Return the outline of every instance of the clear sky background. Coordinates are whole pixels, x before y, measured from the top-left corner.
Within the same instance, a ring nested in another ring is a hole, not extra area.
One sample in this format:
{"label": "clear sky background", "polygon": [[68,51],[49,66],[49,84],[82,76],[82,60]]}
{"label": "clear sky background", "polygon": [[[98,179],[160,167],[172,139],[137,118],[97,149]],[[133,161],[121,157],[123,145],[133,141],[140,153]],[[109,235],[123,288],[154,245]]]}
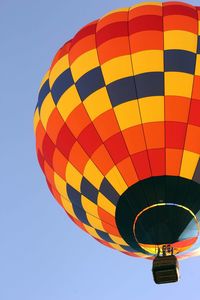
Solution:
{"label": "clear sky background", "polygon": [[[153,283],[151,271],[151,262],[145,260],[132,258],[105,247],[97,242],[73,224],[62,209],[52,197],[48,189],[36,158],[32,121],[39,85],[42,77],[48,68],[54,55],[60,46],[74,35],[79,28],[102,15],[108,11],[116,8],[134,5],[135,0],[40,0],[0,0],[0,111],[0,163],[1,169],[0,176],[0,199],[1,203],[0,214],[0,300],[88,300],[155,299],[165,300],[198,298],[200,285],[200,258],[194,258],[180,262],[182,278],[178,284],[174,284],[158,286]],[[200,5],[199,1],[188,1],[195,5]]]}

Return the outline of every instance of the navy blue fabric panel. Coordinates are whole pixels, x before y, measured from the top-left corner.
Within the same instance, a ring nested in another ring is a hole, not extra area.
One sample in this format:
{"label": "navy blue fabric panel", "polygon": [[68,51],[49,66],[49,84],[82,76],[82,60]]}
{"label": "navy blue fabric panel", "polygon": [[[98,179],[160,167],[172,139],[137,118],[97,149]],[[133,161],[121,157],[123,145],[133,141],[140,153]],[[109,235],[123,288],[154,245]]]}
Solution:
{"label": "navy blue fabric panel", "polygon": [[162,72],[148,72],[150,73],[146,73],[140,74],[135,76],[135,80],[137,93],[138,98],[140,98],[152,96],[160,96],[164,95],[164,73]]}
{"label": "navy blue fabric panel", "polygon": [[39,110],[40,110],[40,109],[45,98],[48,94],[50,92],[49,81],[50,80],[46,80],[42,87],[41,88],[39,93],[37,106]]}
{"label": "navy blue fabric panel", "polygon": [[74,204],[73,207],[74,212],[78,219],[85,224],[91,226],[87,219],[86,213],[85,211]]}
{"label": "navy blue fabric panel", "polygon": [[119,245],[126,251],[131,252],[135,252],[133,248],[129,246]]}
{"label": "navy blue fabric panel", "polygon": [[82,194],[90,200],[96,204],[97,204],[98,191],[87,179],[83,177],[82,181],[81,182],[81,194]]}
{"label": "navy blue fabric panel", "polygon": [[61,74],[56,80],[53,85],[51,91],[53,99],[55,103],[56,104],[57,104],[60,98],[67,89],[71,87],[74,83],[72,76],[71,71],[72,70],[68,69],[62,73]]}
{"label": "navy blue fabric panel", "polygon": [[79,206],[80,207],[82,207],[81,200],[81,196],[80,192],[79,192],[73,188],[73,187],[68,184],[67,185],[67,193],[69,198],[72,203]]}
{"label": "navy blue fabric panel", "polygon": [[80,97],[82,101],[88,97],[91,94],[101,88],[105,86],[105,84],[101,69],[102,68],[98,67],[93,69],[92,70],[85,74],[76,82],[76,86]]}
{"label": "navy blue fabric panel", "polygon": [[113,107],[114,107],[120,104],[128,101],[133,100],[137,98],[136,93],[135,85],[133,77],[126,77],[113,82],[108,85],[107,86],[107,90]]}
{"label": "navy blue fabric panel", "polygon": [[106,178],[104,178],[101,184],[100,189],[99,191],[106,197],[115,205],[116,205],[119,199],[119,195],[115,189],[113,187],[108,181]]}
{"label": "navy blue fabric panel", "polygon": [[192,179],[194,179],[192,180],[200,184],[200,160],[199,158],[198,163],[197,165]]}
{"label": "navy blue fabric panel", "polygon": [[196,54],[188,51],[182,50],[165,50],[164,57],[165,67],[165,71],[183,72],[191,74],[194,74],[195,70],[196,56]]}
{"label": "navy blue fabric panel", "polygon": [[102,232],[102,231],[96,229],[97,234],[104,240],[108,242],[114,243],[113,242],[113,241],[110,237],[106,232]]}
{"label": "navy blue fabric panel", "polygon": [[198,36],[198,41],[197,54],[200,54],[200,36]]}
{"label": "navy blue fabric panel", "polygon": [[79,220],[85,224],[90,225],[90,224],[87,219],[86,213],[82,206],[81,199],[81,194],[71,186],[68,183],[67,186],[67,193],[69,198],[72,203],[73,208],[74,212]]}

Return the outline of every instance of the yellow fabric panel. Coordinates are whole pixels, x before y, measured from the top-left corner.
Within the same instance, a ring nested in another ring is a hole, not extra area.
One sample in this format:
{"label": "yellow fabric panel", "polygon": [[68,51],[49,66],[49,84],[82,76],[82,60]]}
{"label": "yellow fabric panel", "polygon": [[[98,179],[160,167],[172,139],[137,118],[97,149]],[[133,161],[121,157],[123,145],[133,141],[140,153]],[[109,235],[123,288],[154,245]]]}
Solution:
{"label": "yellow fabric panel", "polygon": [[162,96],[151,96],[153,97],[149,97],[141,98],[139,100],[140,111],[141,113],[142,123],[155,122],[164,121],[164,97]]}
{"label": "yellow fabric panel", "polygon": [[82,194],[81,196],[81,202],[84,210],[89,214],[97,218],[99,218],[98,212],[98,208],[96,204],[95,204],[84,196]]}
{"label": "yellow fabric panel", "polygon": [[129,246],[122,238],[109,234],[110,237],[113,241],[114,242],[117,244],[124,245],[125,246]]}
{"label": "yellow fabric panel", "polygon": [[196,54],[197,44],[197,35],[196,35],[193,33],[187,31],[179,30],[170,30],[168,31],[164,31],[164,48],[165,50],[174,49],[179,50],[177,49],[190,51]]}
{"label": "yellow fabric panel", "polygon": [[37,107],[34,114],[33,120],[34,130],[34,134],[36,131],[36,129],[38,124],[40,120],[39,112],[38,107]]}
{"label": "yellow fabric panel", "polygon": [[83,103],[92,121],[104,112],[110,110],[112,107],[107,91],[105,87],[102,88],[96,91],[90,95],[86,98]]}
{"label": "yellow fabric panel", "polygon": [[104,177],[97,167],[96,166],[91,160],[88,160],[88,161],[85,167],[83,175],[85,176],[88,181],[98,189],[99,189],[100,186]]}
{"label": "yellow fabric panel", "polygon": [[69,115],[81,102],[79,95],[75,86],[76,85],[74,85],[69,88],[69,89],[65,91],[59,100],[57,107],[64,121],[66,121],[66,120]]}
{"label": "yellow fabric panel", "polygon": [[100,207],[113,216],[115,216],[116,206],[106,198],[103,194],[99,192],[98,195],[97,203],[99,207]]}
{"label": "yellow fabric panel", "polygon": [[111,246],[112,247],[117,250],[125,252],[123,251],[125,251],[121,246],[114,243],[109,243]]}
{"label": "yellow fabric panel", "polygon": [[193,176],[199,159],[199,154],[194,153],[189,151],[184,150],[183,155],[182,163],[181,167],[180,176],[185,178],[192,179]]}
{"label": "yellow fabric panel", "polygon": [[107,174],[105,177],[107,178],[107,179],[118,193],[121,195],[128,187],[124,180],[123,179],[116,166],[114,166]]}
{"label": "yellow fabric panel", "polygon": [[85,224],[83,224],[84,227],[89,234],[95,238],[101,239],[100,236],[99,236],[94,228],[89,226]]}
{"label": "yellow fabric panel", "polygon": [[105,232],[105,230],[102,225],[101,221],[97,218],[91,215],[86,213],[86,214],[88,221],[93,228],[98,229],[104,232]]}
{"label": "yellow fabric panel", "polygon": [[200,76],[200,54],[197,54],[196,57],[196,62],[195,71],[195,75],[196,75]]}
{"label": "yellow fabric panel", "polygon": [[132,66],[131,62],[130,55],[123,55],[125,56],[121,56],[108,61],[105,63],[101,65],[102,70],[104,78],[106,84],[108,84],[112,82],[123,78],[128,77],[133,75]]}
{"label": "yellow fabric panel", "polygon": [[163,51],[159,50],[145,50],[147,51],[143,51],[132,54],[132,59],[133,65],[134,75],[146,73],[144,72],[160,72],[164,71],[164,66]]}
{"label": "yellow fabric panel", "polygon": [[66,198],[62,196],[61,195],[61,200],[64,208],[70,215],[77,219],[77,217],[74,212],[72,204],[68,199],[69,198]]}
{"label": "yellow fabric panel", "polygon": [[40,111],[40,118],[43,125],[45,129],[46,129],[48,121],[49,118],[51,114],[55,107],[55,104],[52,97],[51,93],[48,93],[48,94],[45,98],[42,104]]}
{"label": "yellow fabric panel", "polygon": [[110,15],[120,12],[125,12],[129,10],[129,8],[125,8],[127,7],[124,8],[116,9],[109,12],[105,14],[104,15],[101,19],[100,17],[100,20]]}
{"label": "yellow fabric panel", "polygon": [[66,176],[65,174],[67,181],[67,183],[73,187],[75,189],[80,192],[80,188],[82,179],[82,174],[80,174],[78,170],[69,162],[67,163],[66,172]]}
{"label": "yellow fabric panel", "polygon": [[152,247],[149,247],[145,245],[145,248],[143,244],[140,244],[141,247],[147,251],[147,252],[152,254],[155,255],[157,254],[157,250],[155,246],[156,245],[152,245]]}
{"label": "yellow fabric panel", "polygon": [[87,52],[80,56],[73,62],[71,66],[71,70],[74,81],[76,81],[85,74],[89,71],[99,66],[99,62],[96,48]]}
{"label": "yellow fabric panel", "polygon": [[130,10],[131,8],[131,10],[137,7],[148,5],[151,5],[162,6],[162,1],[161,3],[157,2],[140,2],[142,3],[133,4],[135,5],[131,6]]}
{"label": "yellow fabric panel", "polygon": [[148,254],[144,254],[139,252],[134,252],[134,255],[137,255],[138,257],[145,258],[149,258],[149,255]]}
{"label": "yellow fabric panel", "polygon": [[55,186],[57,190],[60,194],[61,195],[65,197],[67,197],[66,188],[66,183],[58,174],[54,172],[54,180]]}
{"label": "yellow fabric panel", "polygon": [[40,84],[39,91],[43,85],[46,81],[47,79],[48,81],[49,77],[50,70],[48,70],[43,77],[41,83]]}
{"label": "yellow fabric panel", "polygon": [[119,105],[115,107],[114,108],[115,113],[121,130],[140,124],[141,124],[141,120],[138,102],[136,100],[132,100]]}
{"label": "yellow fabric panel", "polygon": [[53,67],[49,75],[49,83],[51,89],[55,81],[63,72],[69,68],[69,64],[68,55],[66,55],[68,54],[64,55],[61,59],[57,61],[55,65]]}
{"label": "yellow fabric panel", "polygon": [[193,79],[193,75],[185,73],[175,72],[165,72],[165,95],[168,96],[179,96],[186,97],[190,98],[192,93]]}
{"label": "yellow fabric panel", "polygon": [[187,254],[188,257],[192,257],[199,256],[200,254],[200,248],[199,248],[195,250],[190,252],[191,253]]}

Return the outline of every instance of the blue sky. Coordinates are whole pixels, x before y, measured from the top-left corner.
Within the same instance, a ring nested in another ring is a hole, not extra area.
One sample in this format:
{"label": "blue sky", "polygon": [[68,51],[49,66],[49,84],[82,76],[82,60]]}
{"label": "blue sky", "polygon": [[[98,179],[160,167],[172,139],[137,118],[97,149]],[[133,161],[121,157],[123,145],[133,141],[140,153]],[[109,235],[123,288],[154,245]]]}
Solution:
{"label": "blue sky", "polygon": [[[1,67],[0,71],[1,93],[0,127],[1,153],[1,199],[0,222],[0,300],[74,300],[85,299],[89,300],[128,299],[142,300],[162,297],[162,300],[180,298],[184,300],[198,295],[199,287],[199,272],[200,258],[193,258],[180,263],[182,277],[178,284],[158,286],[153,283],[151,272],[151,262],[144,260],[131,258],[101,245],[83,232],[72,223],[50,194],[36,159],[32,120],[37,98],[37,94],[41,78],[48,68],[55,53],[60,46],[74,35],[79,28],[102,15],[108,11],[120,7],[134,5],[134,0],[97,1],[93,0],[43,0],[39,1],[23,0],[0,0]],[[188,1],[192,4],[200,5],[198,1]]]}

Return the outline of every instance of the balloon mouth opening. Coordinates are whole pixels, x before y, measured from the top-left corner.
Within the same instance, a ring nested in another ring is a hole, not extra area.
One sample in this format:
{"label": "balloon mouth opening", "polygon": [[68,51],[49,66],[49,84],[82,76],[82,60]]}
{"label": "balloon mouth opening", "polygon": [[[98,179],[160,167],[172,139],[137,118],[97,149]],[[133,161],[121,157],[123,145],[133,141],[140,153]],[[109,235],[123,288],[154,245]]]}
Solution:
{"label": "balloon mouth opening", "polygon": [[[138,213],[134,220],[133,225],[133,234],[136,241],[140,248],[152,255],[157,255],[160,250],[162,254],[163,246],[170,245],[173,249],[173,253],[177,254],[185,251],[192,247],[196,242],[198,238],[200,231],[200,225],[198,220],[195,214],[187,207],[182,205],[171,203],[165,203],[157,203],[147,207]],[[186,220],[185,224],[185,228],[188,226],[193,227],[189,235],[180,234],[180,224],[184,218]],[[161,216],[165,216],[163,220]],[[152,223],[148,221],[151,219]]]}

